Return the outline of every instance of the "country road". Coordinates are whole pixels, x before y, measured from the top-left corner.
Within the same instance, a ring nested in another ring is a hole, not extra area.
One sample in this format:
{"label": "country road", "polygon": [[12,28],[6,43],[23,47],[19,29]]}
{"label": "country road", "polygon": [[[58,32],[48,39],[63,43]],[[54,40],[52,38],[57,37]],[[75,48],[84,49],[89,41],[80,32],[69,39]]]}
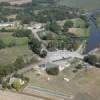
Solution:
{"label": "country road", "polygon": [[28,30],[29,28],[32,32],[35,38],[36,38],[40,41],[42,41],[40,37],[38,36],[37,32],[44,30],[44,29],[40,27],[44,26],[40,23],[34,23],[32,26],[27,28]]}

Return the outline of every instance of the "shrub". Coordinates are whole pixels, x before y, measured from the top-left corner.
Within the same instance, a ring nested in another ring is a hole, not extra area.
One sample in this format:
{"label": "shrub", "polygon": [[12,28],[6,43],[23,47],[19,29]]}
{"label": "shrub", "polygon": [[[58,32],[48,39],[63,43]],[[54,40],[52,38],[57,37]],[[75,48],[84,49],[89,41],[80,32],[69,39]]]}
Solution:
{"label": "shrub", "polygon": [[6,47],[6,45],[1,39],[0,41],[0,49],[2,49]]}
{"label": "shrub", "polygon": [[40,53],[40,57],[45,58],[47,56],[47,52],[48,51],[44,50]]}
{"label": "shrub", "polygon": [[85,61],[93,65],[96,65],[97,61],[97,57],[94,55],[89,55],[84,57],[84,61]]}
{"label": "shrub", "polygon": [[12,43],[8,44],[8,47],[12,47],[17,45],[16,44],[15,42],[10,42]]}
{"label": "shrub", "polygon": [[21,69],[25,66],[25,65],[24,61],[22,57],[18,57],[14,63],[14,64],[16,70]]}
{"label": "shrub", "polygon": [[73,26],[73,22],[71,21],[66,21],[63,27],[65,28],[63,29],[68,28],[72,28]]}
{"label": "shrub", "polygon": [[18,37],[29,37],[32,33],[32,31],[27,29],[19,29],[15,30],[15,32],[13,34],[13,36]]}
{"label": "shrub", "polygon": [[21,87],[21,85],[19,81],[20,80],[15,80],[12,85],[12,87],[18,91]]}
{"label": "shrub", "polygon": [[33,37],[32,37],[29,42],[30,43],[28,43],[32,51],[37,54],[40,55],[41,49],[42,49],[41,44],[41,42],[37,39]]}
{"label": "shrub", "polygon": [[57,67],[48,67],[47,69],[46,67],[46,72],[51,75],[58,75],[59,73],[59,68]]}
{"label": "shrub", "polygon": [[8,82],[7,81],[3,81],[2,86],[2,88],[6,89],[8,86]]}
{"label": "shrub", "polygon": [[79,64],[74,68],[79,69],[83,68],[82,67],[81,64]]}
{"label": "shrub", "polygon": [[46,29],[51,31],[52,32],[59,34],[61,32],[61,28],[56,22],[52,22],[46,26]]}

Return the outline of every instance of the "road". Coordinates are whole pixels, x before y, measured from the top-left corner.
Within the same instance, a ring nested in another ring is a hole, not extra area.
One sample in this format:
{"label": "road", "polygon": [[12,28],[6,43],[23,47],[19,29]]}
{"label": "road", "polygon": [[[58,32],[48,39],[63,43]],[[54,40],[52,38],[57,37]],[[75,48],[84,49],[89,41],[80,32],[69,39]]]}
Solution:
{"label": "road", "polygon": [[33,31],[32,32],[34,36],[38,41],[42,42],[42,45],[41,45],[44,50],[48,51],[45,46],[44,43],[46,44],[46,42],[41,39],[38,34],[38,32],[43,31],[45,29],[41,27],[43,27],[43,24],[39,23],[34,23],[33,26],[27,28]]}
{"label": "road", "polygon": [[35,38],[36,38],[40,41],[42,41],[40,37],[38,36],[37,32],[44,30],[44,28],[40,28],[44,26],[40,23],[35,23],[30,27],[27,28],[33,31],[32,32]]}

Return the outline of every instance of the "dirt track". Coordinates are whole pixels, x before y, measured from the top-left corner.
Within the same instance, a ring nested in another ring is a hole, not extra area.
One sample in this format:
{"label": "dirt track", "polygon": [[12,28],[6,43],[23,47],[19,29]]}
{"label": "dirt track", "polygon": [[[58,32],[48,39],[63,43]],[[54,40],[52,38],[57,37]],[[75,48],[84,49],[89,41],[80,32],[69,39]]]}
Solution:
{"label": "dirt track", "polygon": [[14,93],[7,91],[0,91],[0,100],[45,100],[40,98],[29,96],[28,96],[20,94]]}

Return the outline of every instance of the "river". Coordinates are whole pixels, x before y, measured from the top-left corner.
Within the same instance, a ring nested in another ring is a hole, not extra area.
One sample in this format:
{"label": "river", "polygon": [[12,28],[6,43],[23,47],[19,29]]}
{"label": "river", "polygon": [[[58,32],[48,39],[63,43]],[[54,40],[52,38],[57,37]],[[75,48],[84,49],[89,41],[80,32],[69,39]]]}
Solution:
{"label": "river", "polygon": [[[100,29],[98,29],[97,25],[96,27],[96,22],[95,21],[91,16],[96,14],[96,11],[95,11],[91,13],[88,13],[88,16],[86,16],[88,20],[90,27],[90,35],[87,42],[86,53],[87,53],[92,50],[95,49],[95,48],[100,46]],[[100,9],[98,12],[100,13]]]}

